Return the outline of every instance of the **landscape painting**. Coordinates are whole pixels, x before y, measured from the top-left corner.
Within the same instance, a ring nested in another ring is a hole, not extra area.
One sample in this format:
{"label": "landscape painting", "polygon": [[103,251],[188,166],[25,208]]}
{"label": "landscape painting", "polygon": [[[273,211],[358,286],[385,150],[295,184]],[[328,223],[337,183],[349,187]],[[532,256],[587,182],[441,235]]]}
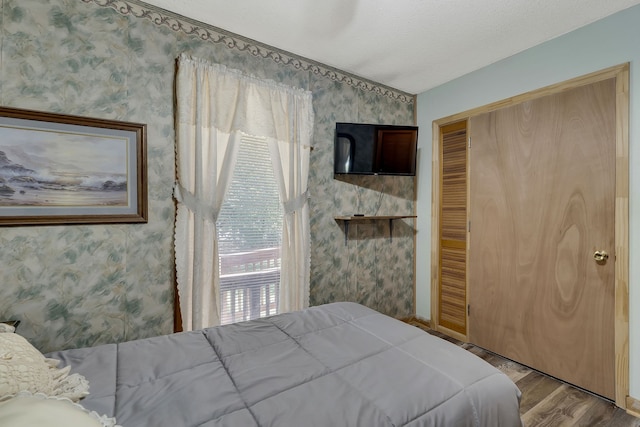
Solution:
{"label": "landscape painting", "polygon": [[122,139],[19,128],[2,127],[3,138],[0,142],[0,206],[28,205],[33,206],[127,206],[127,141]]}
{"label": "landscape painting", "polygon": [[19,110],[0,108],[0,188],[0,224],[14,225],[59,224],[110,222],[146,222],[145,154],[145,125]]}

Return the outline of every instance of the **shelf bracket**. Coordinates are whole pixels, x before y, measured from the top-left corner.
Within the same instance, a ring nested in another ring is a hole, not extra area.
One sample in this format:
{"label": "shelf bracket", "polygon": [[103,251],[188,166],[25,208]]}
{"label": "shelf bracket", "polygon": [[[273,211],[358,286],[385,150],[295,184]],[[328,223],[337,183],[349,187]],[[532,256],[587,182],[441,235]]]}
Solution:
{"label": "shelf bracket", "polygon": [[354,215],[352,216],[337,216],[333,218],[337,221],[341,221],[344,225],[345,242],[345,246],[348,245],[349,227],[351,221],[357,221],[380,220],[388,220],[389,226],[389,241],[392,242],[393,234],[393,221],[398,219],[409,218],[416,218],[415,215],[384,216],[378,216]]}
{"label": "shelf bracket", "polygon": [[348,244],[349,226],[350,221],[347,220],[343,222],[344,224],[345,243],[345,246],[349,245]]}

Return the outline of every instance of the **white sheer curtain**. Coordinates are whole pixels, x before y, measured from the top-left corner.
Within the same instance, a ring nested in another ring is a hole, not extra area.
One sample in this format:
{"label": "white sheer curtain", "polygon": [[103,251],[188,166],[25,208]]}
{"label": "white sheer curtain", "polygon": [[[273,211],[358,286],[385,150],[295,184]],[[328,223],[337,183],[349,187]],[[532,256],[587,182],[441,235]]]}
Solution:
{"label": "white sheer curtain", "polygon": [[[308,181],[310,146],[301,144],[296,142],[304,139],[304,135],[310,135],[312,128],[312,120],[291,120],[290,125],[290,141],[268,139],[268,143],[275,177],[284,210],[281,261],[279,312],[284,312],[297,310],[307,307],[309,299],[310,251],[310,243],[308,193]],[[301,100],[295,97],[290,97],[290,111],[299,111],[297,104]]]}
{"label": "white sheer curtain", "polygon": [[307,195],[308,166],[313,124],[313,112],[310,92],[247,76],[238,71],[183,55],[179,58],[176,85],[177,106],[176,115],[176,132],[178,179],[175,190],[175,196],[178,202],[175,237],[176,270],[181,313],[184,331],[220,324],[218,255],[215,223],[231,179],[242,135],[266,138],[270,148],[285,210],[282,256],[281,287],[281,311],[301,309],[308,305],[309,281],[309,225]]}

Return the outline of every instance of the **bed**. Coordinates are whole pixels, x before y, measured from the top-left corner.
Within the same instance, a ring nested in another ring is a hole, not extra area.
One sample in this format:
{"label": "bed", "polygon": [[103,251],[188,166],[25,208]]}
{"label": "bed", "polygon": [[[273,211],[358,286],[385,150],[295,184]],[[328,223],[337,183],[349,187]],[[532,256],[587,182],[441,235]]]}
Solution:
{"label": "bed", "polygon": [[49,353],[47,357],[58,359],[86,378],[90,385],[90,394],[80,402],[85,408],[112,417],[123,427],[304,426],[476,426],[522,426],[519,414],[520,391],[508,377],[481,359],[457,346],[414,327],[354,303],[340,302],[242,323],[115,344]]}

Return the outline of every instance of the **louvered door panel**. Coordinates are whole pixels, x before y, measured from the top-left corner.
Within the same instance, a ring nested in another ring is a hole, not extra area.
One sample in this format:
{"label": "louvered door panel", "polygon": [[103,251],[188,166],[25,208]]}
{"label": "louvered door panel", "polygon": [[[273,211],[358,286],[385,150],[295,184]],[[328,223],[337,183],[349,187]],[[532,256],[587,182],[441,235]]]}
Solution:
{"label": "louvered door panel", "polygon": [[465,315],[466,297],[466,251],[463,244],[460,248],[452,247],[443,247],[441,251],[441,282],[442,284],[440,298],[440,324],[451,329],[464,334],[466,331]]}
{"label": "louvered door panel", "polygon": [[441,127],[442,142],[441,165],[441,188],[440,195],[441,199],[440,256],[440,270],[438,322],[440,326],[462,334],[466,336],[466,247],[467,225],[467,144],[466,121]]}

